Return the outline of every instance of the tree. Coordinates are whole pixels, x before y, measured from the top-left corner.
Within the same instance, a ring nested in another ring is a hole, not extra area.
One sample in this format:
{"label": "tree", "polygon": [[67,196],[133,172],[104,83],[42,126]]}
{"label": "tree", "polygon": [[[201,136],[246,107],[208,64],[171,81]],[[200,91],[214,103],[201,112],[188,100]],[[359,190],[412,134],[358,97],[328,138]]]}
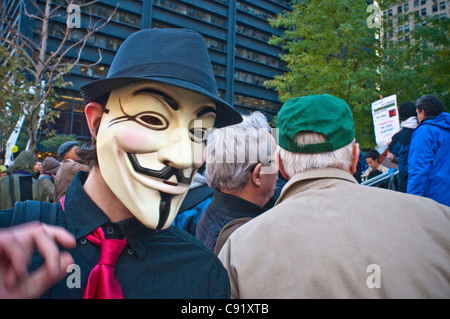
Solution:
{"label": "tree", "polygon": [[[34,37],[27,37],[10,24],[6,24],[6,28],[3,32],[1,40],[13,53],[26,61],[25,72],[31,83],[33,92],[33,99],[21,113],[26,115],[25,125],[29,139],[27,150],[36,152],[37,134],[41,120],[40,114],[45,108],[45,120],[51,119],[54,115],[49,108],[49,100],[55,93],[55,87],[63,87],[68,84],[63,81],[63,75],[68,73],[73,66],[86,64],[80,63],[81,56],[87,40],[91,35],[106,25],[115,13],[115,9],[109,17],[95,21],[82,21],[81,26],[85,31],[82,37],[71,37],[73,26],[70,20],[74,12],[97,2],[97,0],[77,5],[74,0],[62,0],[56,1],[46,0],[42,5],[36,0],[21,1],[23,11],[26,16],[35,21],[39,28],[34,33]],[[50,26],[53,21],[65,21],[55,34],[59,39],[56,49],[50,51],[49,46]],[[2,21],[9,21],[3,2],[0,6],[2,10]],[[86,66],[92,66],[101,62],[102,56],[99,49],[99,60]]]}
{"label": "tree", "polygon": [[343,99],[347,102],[353,111],[356,131],[356,138],[363,148],[372,146],[374,141],[371,111],[371,103],[379,98],[380,73],[376,71],[380,64],[380,58],[378,54],[380,47],[378,29],[367,27],[367,1],[358,0],[326,1],[316,0],[293,0],[292,10],[269,21],[273,28],[285,28],[285,32],[280,36],[273,36],[269,43],[276,45],[282,45],[287,52],[281,59],[286,62],[288,71],[265,83],[265,85],[278,91],[280,100],[283,102],[290,98],[298,96],[327,93]]}
{"label": "tree", "polygon": [[[385,18],[383,25],[384,30],[383,43],[383,64],[381,69],[382,79],[381,91],[386,95],[397,94],[399,104],[408,101],[413,101],[425,94],[434,94],[440,99],[448,111],[450,103],[449,87],[450,83],[450,20],[437,15],[432,17],[426,16],[419,16],[417,11],[396,16],[394,20]],[[405,24],[409,28],[410,24],[414,26],[413,30],[404,29]]]}
{"label": "tree", "polygon": [[16,55],[12,55],[6,47],[0,47],[0,105],[2,106],[0,109],[0,158],[3,158],[6,151],[6,144],[11,132],[14,130],[20,114],[32,98],[30,91],[30,84],[26,79],[22,72],[27,64],[26,60]]}

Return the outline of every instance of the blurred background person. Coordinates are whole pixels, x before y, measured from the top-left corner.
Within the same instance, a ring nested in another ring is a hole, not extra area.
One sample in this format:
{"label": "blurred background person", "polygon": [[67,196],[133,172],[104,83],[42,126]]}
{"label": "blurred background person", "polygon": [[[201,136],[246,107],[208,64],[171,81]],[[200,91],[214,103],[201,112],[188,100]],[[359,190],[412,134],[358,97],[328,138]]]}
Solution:
{"label": "blurred background person", "polygon": [[40,175],[38,180],[45,186],[47,192],[49,197],[49,201],[53,201],[54,191],[55,186],[54,185],[54,181],[56,174],[59,169],[61,165],[61,163],[56,159],[52,157],[46,157],[43,162],[42,167],[42,172]]}
{"label": "blurred background person", "polygon": [[13,208],[17,201],[33,200],[42,201],[48,201],[48,196],[43,184],[34,177],[34,169],[35,159],[33,153],[26,151],[22,151],[15,160],[13,164],[10,168],[11,174],[6,177],[0,179],[0,209],[6,209]]}
{"label": "blurred background person", "polygon": [[59,147],[58,151],[58,155],[61,162],[61,166],[58,171],[55,177],[54,186],[54,193],[53,202],[59,202],[61,198],[65,195],[67,188],[70,183],[75,175],[80,171],[88,172],[90,167],[84,164],[80,163],[80,159],[76,152],[79,148],[79,143],[76,141],[69,141],[64,143]]}

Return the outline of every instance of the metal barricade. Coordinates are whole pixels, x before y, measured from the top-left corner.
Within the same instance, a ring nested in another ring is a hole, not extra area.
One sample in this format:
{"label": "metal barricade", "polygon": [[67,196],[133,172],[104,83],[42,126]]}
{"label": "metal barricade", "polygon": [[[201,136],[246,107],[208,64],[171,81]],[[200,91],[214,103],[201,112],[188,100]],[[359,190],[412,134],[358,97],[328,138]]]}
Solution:
{"label": "metal barricade", "polygon": [[392,167],[389,171],[376,176],[366,181],[361,183],[361,185],[371,186],[376,187],[386,182],[387,180],[388,184],[387,189],[394,190],[396,190],[395,179],[396,176],[398,175],[399,171]]}

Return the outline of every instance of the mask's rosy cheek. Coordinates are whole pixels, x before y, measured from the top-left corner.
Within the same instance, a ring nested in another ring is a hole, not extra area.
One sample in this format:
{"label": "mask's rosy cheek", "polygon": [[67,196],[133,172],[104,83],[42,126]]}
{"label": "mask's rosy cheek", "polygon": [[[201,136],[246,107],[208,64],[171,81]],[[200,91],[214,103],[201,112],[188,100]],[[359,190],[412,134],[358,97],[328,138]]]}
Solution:
{"label": "mask's rosy cheek", "polygon": [[126,150],[134,151],[143,150],[147,151],[151,151],[149,148],[153,149],[157,143],[156,134],[151,134],[151,131],[147,130],[135,130],[129,129],[121,133],[119,138],[121,146]]}

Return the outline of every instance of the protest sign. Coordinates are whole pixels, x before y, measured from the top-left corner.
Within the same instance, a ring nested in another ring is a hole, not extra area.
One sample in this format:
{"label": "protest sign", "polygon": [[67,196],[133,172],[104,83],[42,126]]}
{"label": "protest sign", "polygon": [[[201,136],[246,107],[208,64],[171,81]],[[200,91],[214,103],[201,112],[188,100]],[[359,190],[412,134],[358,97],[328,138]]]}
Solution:
{"label": "protest sign", "polygon": [[372,103],[372,112],[374,127],[376,143],[379,147],[390,142],[392,136],[400,130],[400,126],[398,114],[397,102],[396,95],[392,95],[387,97],[386,97]]}

